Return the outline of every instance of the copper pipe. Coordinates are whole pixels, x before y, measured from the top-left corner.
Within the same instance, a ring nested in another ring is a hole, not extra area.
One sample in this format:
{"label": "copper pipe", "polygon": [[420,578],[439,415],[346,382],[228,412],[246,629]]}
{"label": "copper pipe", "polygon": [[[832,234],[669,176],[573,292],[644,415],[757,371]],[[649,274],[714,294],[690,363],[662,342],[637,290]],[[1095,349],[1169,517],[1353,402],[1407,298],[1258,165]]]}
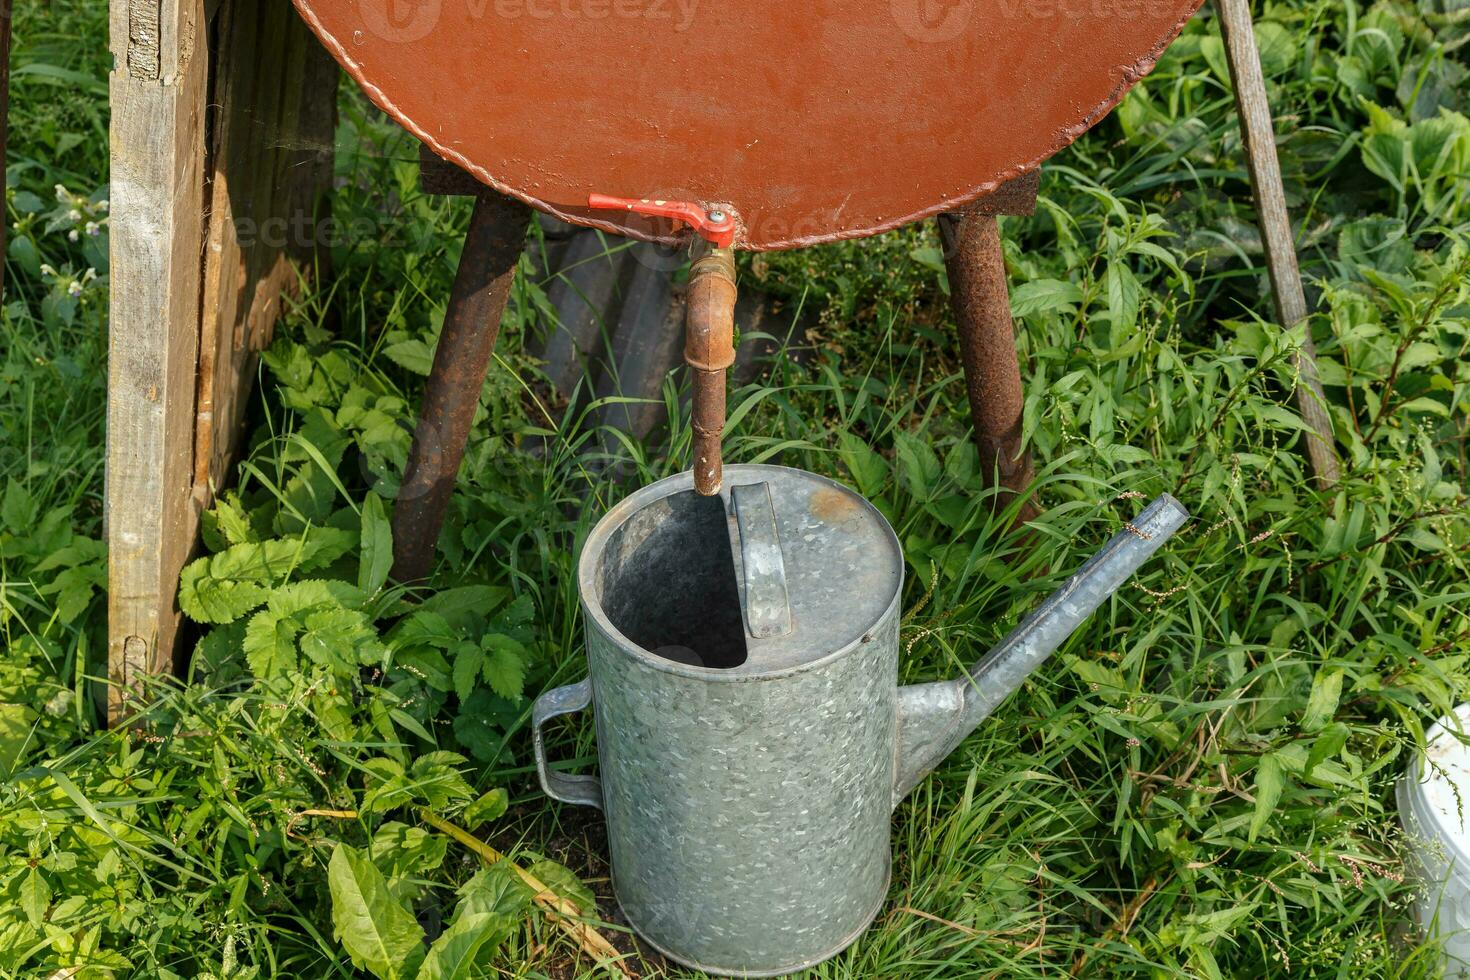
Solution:
{"label": "copper pipe", "polygon": [[[953,311],[956,319],[981,470],[987,483],[1005,490],[1004,500],[1027,491],[1035,476],[1029,452],[1023,451],[1022,420],[1024,397],[1004,259],[996,217],[976,214],[967,216],[942,215],[938,221],[944,244]],[[1037,516],[1035,506],[1028,501],[1017,518],[1023,522]]]}
{"label": "copper pipe", "polygon": [[523,247],[530,211],[522,202],[487,190],[477,199],[446,312],[433,366],[426,386],[420,418],[392,520],[394,554],[393,579],[402,582],[424,579],[431,572],[439,536],[443,525]]}
{"label": "copper pipe", "polygon": [[737,293],[734,254],[729,248],[711,248],[694,263],[689,280],[685,356],[693,375],[693,406],[692,411],[694,484],[697,494],[712,497],[720,492],[723,476],[721,443],[726,419],[726,378],[728,369],[735,363],[734,335],[734,313]]}

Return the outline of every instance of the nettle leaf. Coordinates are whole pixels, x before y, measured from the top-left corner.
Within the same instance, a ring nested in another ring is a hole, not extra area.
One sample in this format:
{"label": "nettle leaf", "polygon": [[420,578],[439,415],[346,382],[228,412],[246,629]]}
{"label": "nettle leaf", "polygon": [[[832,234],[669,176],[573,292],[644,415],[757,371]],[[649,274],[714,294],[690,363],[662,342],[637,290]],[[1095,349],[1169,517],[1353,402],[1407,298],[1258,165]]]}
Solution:
{"label": "nettle leaf", "polygon": [[254,542],[256,535],[252,523],[242,504],[232,494],[217,499],[213,511],[215,525],[219,534],[232,546]]}
{"label": "nettle leaf", "polygon": [[312,528],[305,536],[235,545],[215,555],[192,562],[182,572],[179,593],[179,606],[190,618],[203,623],[224,624],[239,618],[261,604],[270,594],[269,585],[295,572],[306,572],[329,565],[346,553],[355,542],[353,535],[339,528]]}
{"label": "nettle leaf", "polygon": [[472,799],[474,795],[459,767],[467,760],[457,753],[445,751],[429,752],[415,760],[408,773],[416,796],[432,809],[440,809]]}
{"label": "nettle leaf", "polygon": [[186,567],[182,574],[178,598],[179,605],[183,612],[196,622],[222,625],[235,621],[262,604],[269,594],[269,588],[258,583],[216,579],[210,576],[208,569],[209,559],[200,559]]}
{"label": "nettle leaf", "polygon": [[467,700],[474,689],[486,659],[484,648],[472,642],[465,641],[456,647],[452,666],[454,691],[461,701]]}
{"label": "nettle leaf", "polygon": [[367,856],[346,845],[338,844],[334,849],[328,866],[328,881],[332,902],[332,916],[335,936],[347,951],[355,966],[366,969],[383,980],[396,980],[414,975],[424,956],[423,942],[425,934],[408,908],[393,897],[383,875]]}
{"label": "nettle leaf", "polygon": [[451,627],[445,617],[434,611],[421,609],[403,618],[388,635],[388,641],[395,649],[426,645],[448,650],[460,642],[461,635]]}
{"label": "nettle leaf", "polygon": [[381,663],[387,652],[370,620],[365,614],[344,604],[361,602],[362,593],[347,583],[318,580],[308,580],[281,587],[269,593],[266,608],[251,618],[245,632],[244,649],[252,670],[258,677],[267,678],[296,670],[299,663],[298,652],[313,662],[340,674],[353,674],[360,665]]}
{"label": "nettle leaf", "polygon": [[462,630],[477,622],[483,623],[490,613],[501,606],[510,593],[508,588],[482,585],[475,585],[448,589],[438,593],[423,602],[418,608],[417,614],[431,613],[437,615],[451,627]]}
{"label": "nettle leaf", "polygon": [[302,626],[292,618],[265,610],[252,617],[246,626],[243,647],[251,671],[257,678],[266,679],[297,671],[298,661],[295,639]]}
{"label": "nettle leaf", "polygon": [[386,651],[370,621],[363,613],[339,607],[326,606],[305,614],[299,644],[301,652],[315,662],[344,674],[354,673],[358,666],[379,663],[385,658]]}
{"label": "nettle leaf", "polygon": [[394,820],[383,824],[374,835],[369,847],[369,853],[376,867],[387,870],[388,875],[393,877],[411,874],[420,874],[436,869],[442,864],[448,848],[448,838]]}
{"label": "nettle leaf", "polygon": [[480,641],[486,655],[483,665],[483,675],[486,682],[496,694],[513,701],[519,700],[523,695],[526,670],[525,647],[518,641],[502,634],[488,634]]}
{"label": "nettle leaf", "polygon": [[[371,771],[376,770],[375,775],[379,778],[367,788],[358,809],[362,814],[388,812],[407,805],[415,799],[415,784],[394,761],[381,758],[365,765]],[[373,763],[392,765],[378,765]]]}
{"label": "nettle leaf", "polygon": [[358,587],[368,594],[376,593],[387,581],[393,562],[393,546],[391,529],[382,499],[375,493],[369,492],[362,505],[362,522],[360,538],[361,552],[358,580]]}
{"label": "nettle leaf", "polygon": [[477,760],[488,762],[497,757],[505,748],[504,727],[514,721],[516,712],[512,703],[483,687],[475,690],[467,701],[463,701],[453,723],[454,735],[462,745],[471,751]]}
{"label": "nettle leaf", "polygon": [[450,666],[444,656],[439,650],[429,647],[416,647],[405,650],[399,650],[394,656],[394,667],[420,680],[433,690],[446,693],[450,692],[453,688]]}

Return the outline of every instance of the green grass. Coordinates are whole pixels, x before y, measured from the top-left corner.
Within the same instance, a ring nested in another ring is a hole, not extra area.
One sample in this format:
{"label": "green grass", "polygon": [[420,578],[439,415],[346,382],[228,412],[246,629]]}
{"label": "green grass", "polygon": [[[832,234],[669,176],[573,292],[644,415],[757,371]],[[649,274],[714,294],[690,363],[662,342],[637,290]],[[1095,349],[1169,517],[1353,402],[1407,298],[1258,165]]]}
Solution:
{"label": "green grass", "polygon": [[[1410,933],[1404,846],[1390,792],[1427,724],[1469,695],[1470,127],[1463,0],[1377,3],[1290,0],[1257,9],[1326,388],[1347,475],[1330,494],[1309,483],[1292,398],[1294,338],[1274,325],[1221,47],[1209,21],[1199,19],[1115,115],[1046,168],[1038,216],[1004,222],[1027,386],[1026,437],[1038,460],[1040,519],[1012,535],[977,473],[936,235],[931,228],[745,262],[745,282],[820,312],[817,359],[803,367],[779,352],[759,382],[735,394],[727,459],[798,465],[843,479],[879,504],[900,534],[909,564],[901,671],[906,683],[954,675],[1137,511],[1136,494],[1176,493],[1197,519],[897,811],[893,892],[873,931],[811,978],[1437,976],[1436,950]],[[407,958],[421,957],[405,907],[432,933],[448,923],[483,942],[474,976],[592,976],[562,933],[426,821],[425,812],[463,824],[567,892],[576,890],[563,865],[609,896],[598,818],[545,803],[529,769],[529,698],[585,674],[572,569],[578,543],[601,512],[634,488],[681,468],[689,433],[679,422],[660,444],[638,444],[547,406],[524,338],[546,326],[549,271],[524,262],[429,589],[383,588],[384,521],[403,467],[412,416],[468,219],[463,204],[420,195],[414,144],[353,95],[344,96],[334,213],[361,236],[334,254],[336,278],[303,298],[265,361],[251,447],[234,488],[205,519],[205,560],[186,572],[181,601],[198,628],[187,682],[164,681],[137,731],[100,731],[92,707],[103,654],[102,413],[105,360],[105,14],[94,3],[57,2],[18,9],[6,300],[0,325],[0,873],[0,975],[45,975],[78,964],[86,976],[353,977],[356,939],[334,935],[332,901],[399,922]],[[554,757],[595,765],[590,724],[558,727]],[[677,375],[664,392],[677,418]]]}

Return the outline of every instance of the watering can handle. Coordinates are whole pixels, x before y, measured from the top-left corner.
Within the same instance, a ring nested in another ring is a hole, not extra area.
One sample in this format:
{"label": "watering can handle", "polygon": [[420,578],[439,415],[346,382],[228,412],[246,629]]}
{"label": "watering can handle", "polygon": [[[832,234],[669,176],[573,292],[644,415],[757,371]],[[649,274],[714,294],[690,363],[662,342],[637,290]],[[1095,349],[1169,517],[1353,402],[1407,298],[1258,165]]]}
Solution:
{"label": "watering can handle", "polygon": [[559,802],[603,809],[603,795],[600,780],[592,776],[569,776],[553,772],[547,762],[542,729],[545,722],[555,717],[574,713],[585,709],[592,703],[592,685],[589,677],[576,684],[554,689],[543,694],[536,702],[533,709],[533,744],[540,784],[547,795]]}
{"label": "watering can handle", "polygon": [[731,495],[738,527],[747,630],[755,639],[767,639],[791,633],[792,625],[785,566],[769,483],[732,486]]}

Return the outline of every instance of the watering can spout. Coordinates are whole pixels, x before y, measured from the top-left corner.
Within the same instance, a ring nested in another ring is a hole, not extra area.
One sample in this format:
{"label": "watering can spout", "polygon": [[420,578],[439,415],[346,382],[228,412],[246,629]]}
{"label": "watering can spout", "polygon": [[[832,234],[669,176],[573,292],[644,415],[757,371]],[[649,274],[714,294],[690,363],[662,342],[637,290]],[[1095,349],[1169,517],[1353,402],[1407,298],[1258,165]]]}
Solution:
{"label": "watering can spout", "polygon": [[1021,622],[1012,632],[961,677],[954,680],[902,688],[899,693],[899,744],[894,786],[895,806],[1040,666],[1093,612],[1147,561],[1190,518],[1186,509],[1167,493],[1149,505],[1133,523],[1127,525],[1059,589]]}

